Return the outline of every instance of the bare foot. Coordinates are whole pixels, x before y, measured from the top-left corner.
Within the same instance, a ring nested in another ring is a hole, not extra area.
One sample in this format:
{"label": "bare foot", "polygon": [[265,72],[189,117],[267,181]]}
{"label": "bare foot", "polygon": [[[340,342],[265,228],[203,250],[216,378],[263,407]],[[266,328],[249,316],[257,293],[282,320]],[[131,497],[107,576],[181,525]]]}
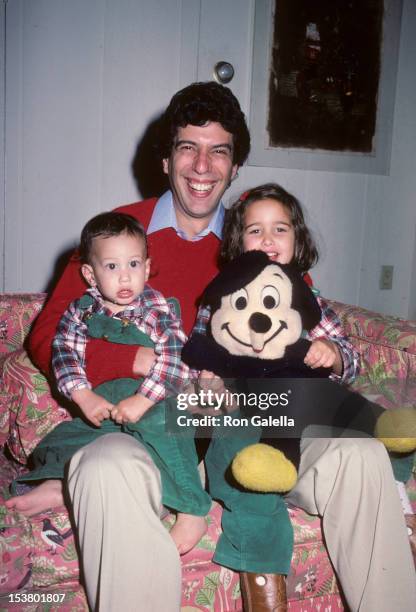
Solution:
{"label": "bare foot", "polygon": [[26,516],[31,516],[48,509],[64,505],[64,500],[63,495],[62,480],[46,480],[29,492],[19,496],[15,496],[5,501],[5,505],[8,509],[17,511]]}
{"label": "bare foot", "polygon": [[192,550],[206,532],[207,530],[207,525],[204,517],[181,513],[177,513],[176,521],[170,532],[180,555],[182,555]]}

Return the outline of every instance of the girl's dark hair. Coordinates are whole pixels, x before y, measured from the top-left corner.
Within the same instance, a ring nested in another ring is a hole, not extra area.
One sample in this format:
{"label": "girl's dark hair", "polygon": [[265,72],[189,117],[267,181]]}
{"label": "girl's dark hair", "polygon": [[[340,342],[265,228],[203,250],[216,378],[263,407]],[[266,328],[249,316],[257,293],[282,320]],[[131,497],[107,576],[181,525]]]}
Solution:
{"label": "girl's dark hair", "polygon": [[202,126],[209,122],[219,122],[224,130],[232,134],[233,138],[233,163],[240,166],[245,162],[250,150],[250,137],[245,118],[238,101],[230,89],[213,81],[193,83],[178,92],[173,96],[160,121],[159,128],[159,135],[157,147],[161,158],[165,159],[170,156],[177,134],[179,127],[184,127],[188,125]]}
{"label": "girl's dark hair", "polygon": [[105,212],[97,215],[88,221],[81,232],[79,251],[80,258],[83,263],[90,263],[90,258],[93,239],[99,237],[106,237],[117,236],[123,233],[141,238],[143,240],[145,248],[145,257],[147,257],[147,240],[146,233],[140,222],[128,214],[116,212]]}
{"label": "girl's dark hair", "polygon": [[282,204],[289,211],[295,234],[295,251],[293,261],[298,267],[301,272],[306,272],[317,263],[319,256],[317,248],[310,232],[305,223],[303,212],[300,202],[291,194],[275,183],[268,183],[246,191],[226,212],[224,224],[223,237],[220,254],[220,264],[226,264],[243,252],[243,240],[245,211],[253,202],[268,199],[272,199]]}

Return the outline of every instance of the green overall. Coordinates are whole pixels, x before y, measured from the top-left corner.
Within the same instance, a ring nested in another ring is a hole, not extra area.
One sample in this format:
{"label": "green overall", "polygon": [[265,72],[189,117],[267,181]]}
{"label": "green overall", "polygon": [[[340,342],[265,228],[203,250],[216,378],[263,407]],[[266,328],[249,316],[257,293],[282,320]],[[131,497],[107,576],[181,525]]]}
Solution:
{"label": "green overall", "polygon": [[[211,496],[223,502],[222,526],[223,532],[219,539],[213,559],[220,564],[238,571],[262,573],[288,574],[293,550],[293,530],[283,495],[278,494],[250,492],[242,488],[234,481],[230,472],[230,465],[236,453],[248,445],[259,441],[262,428],[241,426],[241,432],[237,431],[237,427],[233,427],[232,435],[228,434],[220,427],[216,427],[206,457],[207,474]],[[234,416],[238,416],[237,411]]]}
{"label": "green overall", "polygon": [[[118,424],[109,419],[103,421],[99,429],[79,418],[61,423],[38,444],[31,456],[34,470],[18,478],[15,482],[23,482],[64,478],[66,466],[76,451],[103,435],[114,432],[132,435],[145,446],[160,472],[162,481],[162,504],[180,512],[203,516],[207,514],[211,506],[211,497],[203,490],[198,470],[198,460],[193,436],[185,436],[175,435],[167,431],[165,424],[165,410],[176,410],[176,397],[171,397],[156,404],[136,423]],[[118,319],[95,313],[87,321],[89,337],[106,338],[109,342],[154,347],[154,343],[132,323],[126,324]],[[142,379],[122,378],[103,383],[95,388],[95,392],[114,404],[135,394]],[[91,303],[89,296],[85,296],[85,308]]]}

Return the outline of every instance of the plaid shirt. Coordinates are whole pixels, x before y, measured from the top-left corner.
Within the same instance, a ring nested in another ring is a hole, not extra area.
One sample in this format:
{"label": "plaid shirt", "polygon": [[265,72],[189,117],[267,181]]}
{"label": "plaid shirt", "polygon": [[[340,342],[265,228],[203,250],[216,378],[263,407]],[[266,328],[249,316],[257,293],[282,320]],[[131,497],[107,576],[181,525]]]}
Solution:
{"label": "plaid shirt", "polygon": [[80,298],[72,302],[61,319],[53,342],[52,365],[59,391],[69,398],[74,390],[91,387],[86,375],[86,347],[88,340],[88,329],[85,319],[89,314],[98,313],[134,323],[138,329],[148,335],[155,345],[156,359],[149,373],[142,381],[137,391],[155,403],[164,399],[170,392],[175,393],[182,388],[183,384],[189,377],[189,368],[180,359],[181,350],[186,340],[186,336],[181,327],[181,321],[175,314],[161,293],[146,285],[141,295],[123,311],[116,314],[112,313],[104,306],[102,296],[96,288],[89,288],[86,293],[94,299],[91,306],[80,308]]}
{"label": "plaid shirt", "polygon": [[[320,338],[325,338],[337,344],[339,349],[343,365],[343,371],[341,377],[333,373],[330,377],[345,384],[351,384],[359,372],[359,355],[345,335],[342,325],[337,315],[329,306],[325,300],[317,295],[317,300],[321,308],[322,316],[320,323],[306,335],[307,339],[313,340]],[[205,334],[210,317],[210,307],[200,307],[193,332]]]}

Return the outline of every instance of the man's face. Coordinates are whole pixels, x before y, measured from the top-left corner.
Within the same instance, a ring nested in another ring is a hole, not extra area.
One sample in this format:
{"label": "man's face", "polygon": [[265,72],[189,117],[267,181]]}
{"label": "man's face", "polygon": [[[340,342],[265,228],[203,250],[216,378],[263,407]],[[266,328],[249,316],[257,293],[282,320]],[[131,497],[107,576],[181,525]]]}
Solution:
{"label": "man's face", "polygon": [[215,211],[223,194],[236,174],[238,166],[233,163],[233,137],[218,122],[209,122],[202,126],[189,125],[178,128],[178,132],[169,158],[163,160],[163,171],[169,175],[174,204],[179,222],[181,217],[189,219],[210,219]]}

